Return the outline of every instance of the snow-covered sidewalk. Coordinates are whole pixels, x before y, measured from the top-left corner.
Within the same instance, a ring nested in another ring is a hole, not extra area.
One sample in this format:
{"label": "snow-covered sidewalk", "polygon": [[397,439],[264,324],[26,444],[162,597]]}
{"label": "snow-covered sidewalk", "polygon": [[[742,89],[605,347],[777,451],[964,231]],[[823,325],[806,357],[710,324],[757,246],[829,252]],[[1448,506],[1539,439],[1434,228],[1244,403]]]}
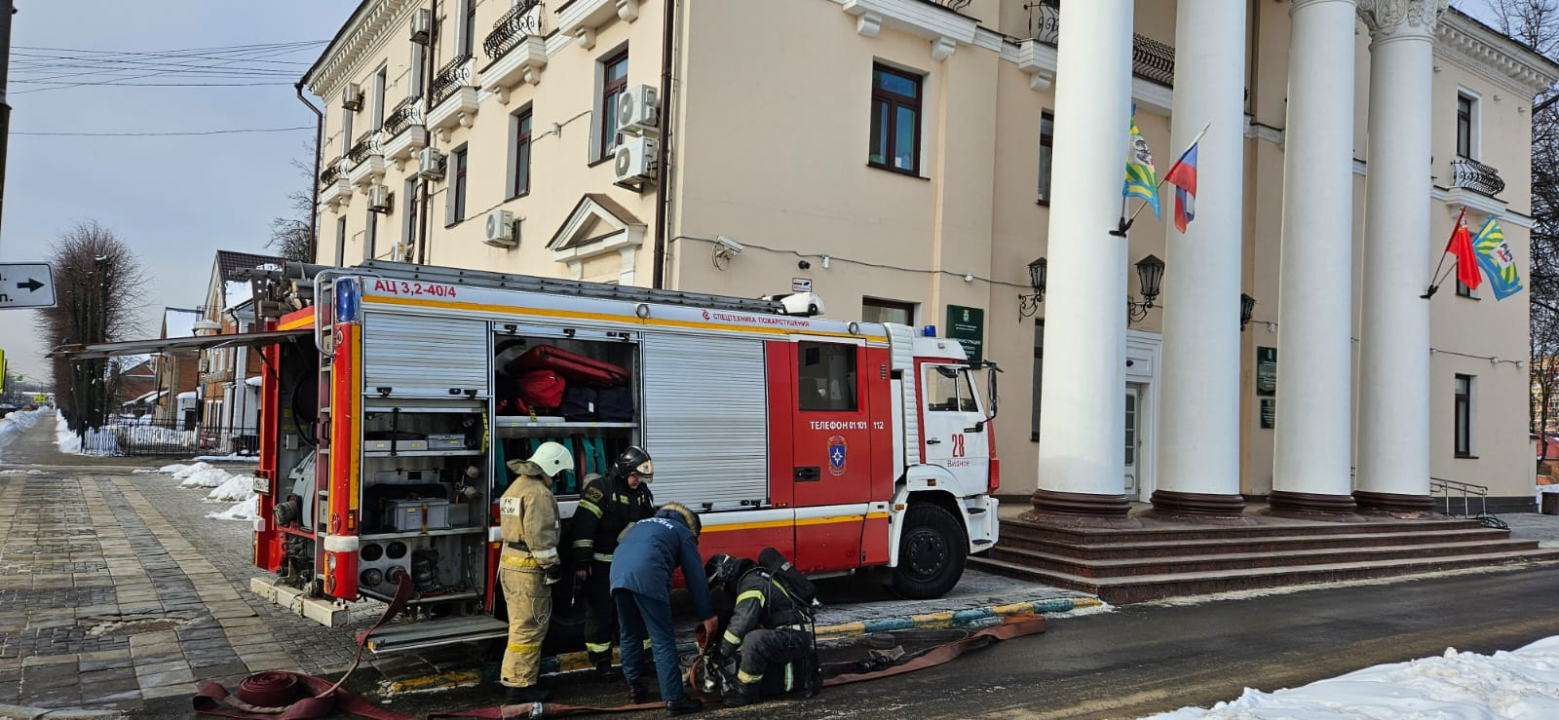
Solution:
{"label": "snow-covered sidewalk", "polygon": [[28,411],[14,411],[0,419],[0,454],[3,454],[5,448],[19,437],[27,429],[32,427],[45,415],[53,411],[46,409]]}
{"label": "snow-covered sidewalk", "polygon": [[208,513],[206,517],[234,520],[254,520],[257,516],[258,499],[253,489],[254,477],[248,474],[235,474],[206,462],[196,462],[192,464],[172,464],[161,467],[156,472],[170,475],[172,479],[180,481],[180,487],[189,488],[210,489],[206,500],[213,502],[228,502],[235,503],[223,511]]}
{"label": "snow-covered sidewalk", "polygon": [[1422,718],[1454,718],[1458,720],[1549,720],[1559,717],[1559,636],[1552,636],[1512,651],[1484,655],[1448,648],[1443,655],[1399,663],[1379,665],[1293,689],[1284,689],[1269,693],[1247,688],[1239,699],[1214,705],[1211,709],[1187,708],[1153,716],[1148,720],[1239,719],[1295,718],[1305,720],[1368,718],[1376,720],[1403,720]]}

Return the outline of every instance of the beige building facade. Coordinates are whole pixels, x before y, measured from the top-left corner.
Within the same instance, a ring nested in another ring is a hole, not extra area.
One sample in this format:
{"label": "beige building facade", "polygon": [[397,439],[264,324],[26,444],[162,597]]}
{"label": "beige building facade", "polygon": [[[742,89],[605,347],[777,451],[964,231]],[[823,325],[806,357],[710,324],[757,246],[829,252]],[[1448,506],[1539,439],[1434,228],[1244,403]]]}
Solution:
{"label": "beige building facade", "polygon": [[[1046,423],[1084,423],[1055,398],[1039,411],[1046,360],[1081,336],[1050,307],[1060,292],[1074,309],[1095,278],[1074,262],[1049,268],[1047,298],[1032,288],[1030,263],[1101,239],[1056,236],[1053,197],[1085,172],[1056,158],[1079,157],[1077,120],[1056,117],[1058,94],[1113,82],[1059,49],[1101,16],[1093,3],[978,0],[644,0],[364,0],[302,82],[324,105],[317,262],[347,266],[374,258],[745,296],[788,292],[794,279],[809,279],[832,317],[897,321],[978,335],[983,356],[1004,368],[996,444],[1004,494],[1022,496],[1046,486],[1039,429]],[[1392,259],[1428,277],[1463,209],[1473,230],[1497,216],[1524,277],[1528,259],[1531,98],[1559,77],[1559,67],[1457,11],[1417,0],[1367,2],[1352,26],[1352,67],[1324,81],[1350,102],[1352,123],[1325,123],[1352,151],[1349,203],[1302,206],[1284,180],[1292,129],[1294,37],[1305,37],[1289,11],[1319,4],[1250,1],[1243,14],[1241,121],[1208,127],[1237,136],[1240,158],[1200,156],[1237,170],[1231,194],[1199,197],[1193,229],[1237,217],[1237,258],[1224,267],[1175,244],[1173,189],[1164,187],[1162,220],[1144,211],[1096,278],[1128,289],[1098,333],[1123,331],[1119,397],[1097,398],[1120,456],[1106,466],[1122,474],[1105,493],[1145,502],[1161,489],[1160,464],[1177,458],[1163,439],[1195,436],[1182,413],[1165,412],[1165,311],[1191,287],[1235,287],[1256,301],[1238,336],[1219,336],[1239,352],[1237,368],[1205,380],[1229,388],[1240,496],[1272,494],[1280,410],[1326,394],[1352,398],[1326,430],[1353,443],[1349,467],[1370,450],[1359,442],[1360,397],[1372,397],[1359,367],[1366,301],[1390,268],[1366,261],[1372,59],[1395,12],[1428,14],[1432,55],[1425,112],[1391,120],[1428,131],[1427,235],[1414,231],[1418,250]],[[1453,279],[1427,303],[1428,374],[1427,465],[1431,477],[1486,485],[1510,506],[1531,505],[1527,299],[1456,292]],[[1334,255],[1349,281],[1332,301],[1352,322],[1351,372],[1326,387],[1294,386],[1279,339],[1286,211],[1291,223],[1332,215],[1353,232],[1294,241]],[[1187,2],[1108,0],[1128,8],[1131,102],[1161,175],[1200,127],[1175,127],[1176,89],[1188,90],[1185,66],[1208,67],[1186,53],[1239,45],[1196,41],[1198,29],[1180,26]],[[617,99],[643,104],[642,85],[654,90],[660,120],[651,131],[618,134]],[[1134,264],[1149,256],[1164,259],[1161,296],[1128,318],[1127,300],[1144,301]],[[1124,159],[1128,113],[1122,113],[1112,153]],[[1232,325],[1241,301],[1232,291],[1218,323]]]}

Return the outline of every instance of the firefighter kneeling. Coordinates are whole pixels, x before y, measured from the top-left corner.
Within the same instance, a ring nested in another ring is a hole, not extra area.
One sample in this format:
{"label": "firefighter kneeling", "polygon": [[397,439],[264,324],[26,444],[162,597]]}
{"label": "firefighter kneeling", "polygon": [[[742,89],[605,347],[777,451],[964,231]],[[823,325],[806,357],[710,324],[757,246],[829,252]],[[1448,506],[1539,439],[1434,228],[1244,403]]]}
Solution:
{"label": "firefighter kneeling", "polygon": [[[711,689],[714,672],[722,675],[726,707],[738,707],[757,702],[762,690],[779,695],[805,686],[811,696],[820,687],[815,640],[807,606],[809,600],[788,589],[777,573],[750,560],[718,553],[707,562],[705,571],[713,594],[724,595],[715,604],[722,609],[734,606],[717,649],[713,650],[706,666],[705,689]],[[730,682],[727,663],[735,660],[735,682]]]}
{"label": "firefighter kneeling", "polygon": [[500,682],[506,689],[506,701],[513,703],[546,701],[551,694],[538,685],[542,643],[546,635],[552,612],[552,586],[563,576],[557,547],[560,537],[559,512],[551,488],[552,478],[562,471],[573,469],[573,459],[568,450],[556,442],[542,443],[528,461],[512,461],[508,468],[519,475],[500,499],[500,530],[502,542],[499,574],[509,615],[509,637],[501,668]]}

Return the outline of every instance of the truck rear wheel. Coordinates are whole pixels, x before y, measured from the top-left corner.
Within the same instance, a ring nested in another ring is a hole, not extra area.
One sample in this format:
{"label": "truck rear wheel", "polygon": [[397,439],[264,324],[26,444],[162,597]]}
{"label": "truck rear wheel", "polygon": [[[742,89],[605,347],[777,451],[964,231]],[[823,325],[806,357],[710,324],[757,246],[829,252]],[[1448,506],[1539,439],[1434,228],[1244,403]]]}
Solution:
{"label": "truck rear wheel", "polygon": [[962,526],[950,512],[936,505],[923,503],[910,506],[905,516],[905,528],[900,539],[898,565],[893,570],[891,586],[896,594],[909,599],[929,599],[943,596],[957,584],[965,568],[968,544]]}

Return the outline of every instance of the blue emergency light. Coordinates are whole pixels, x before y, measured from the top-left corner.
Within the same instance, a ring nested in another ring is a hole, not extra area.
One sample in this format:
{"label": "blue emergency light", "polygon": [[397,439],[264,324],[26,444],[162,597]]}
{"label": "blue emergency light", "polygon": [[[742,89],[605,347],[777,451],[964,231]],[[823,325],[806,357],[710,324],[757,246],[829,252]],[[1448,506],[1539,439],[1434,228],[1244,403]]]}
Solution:
{"label": "blue emergency light", "polygon": [[925,325],[922,329],[923,337],[937,337],[936,329],[936,325]]}

